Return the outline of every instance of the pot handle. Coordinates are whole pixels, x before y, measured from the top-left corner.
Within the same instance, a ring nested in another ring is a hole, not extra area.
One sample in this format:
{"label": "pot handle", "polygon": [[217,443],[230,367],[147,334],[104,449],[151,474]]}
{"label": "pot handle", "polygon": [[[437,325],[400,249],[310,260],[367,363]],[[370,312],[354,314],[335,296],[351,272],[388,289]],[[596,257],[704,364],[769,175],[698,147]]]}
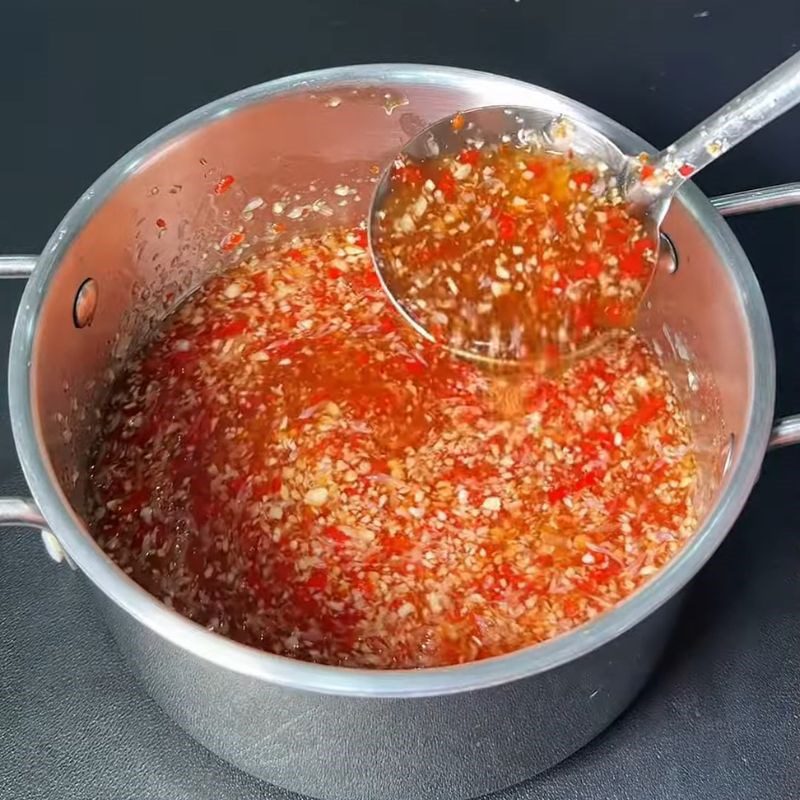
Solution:
{"label": "pot handle", "polygon": [[39,256],[32,255],[12,255],[8,256],[0,256],[0,278],[22,278],[27,279],[34,270]]}
{"label": "pot handle", "polygon": [[[762,211],[793,205],[800,205],[800,182],[785,184],[733,193],[713,198],[711,202],[723,217]],[[800,414],[775,420],[768,447],[774,449],[794,444],[800,443]]]}
{"label": "pot handle", "polygon": [[55,535],[48,529],[46,521],[32,498],[12,497],[0,497],[0,527],[28,527],[39,529],[45,549],[52,559],[58,563],[66,560],[74,569],[74,566]]}
{"label": "pot handle", "polygon": [[730,216],[767,210],[787,206],[800,204],[800,181],[763,188],[743,191],[712,198],[711,202],[720,214],[724,216]]}
{"label": "pot handle", "polygon": [[[57,539],[48,529],[47,523],[32,498],[14,497],[0,497],[0,527],[28,527],[39,529],[47,552],[55,562],[70,561]],[[20,278],[27,279],[33,271],[39,256],[31,255],[20,255],[18,256],[0,256],[0,278]]]}
{"label": "pot handle", "polygon": [[0,527],[24,526],[45,529],[47,524],[33,500],[29,498],[13,497],[2,497],[0,501]]}
{"label": "pot handle", "polygon": [[[45,532],[47,524],[33,500],[29,498],[4,497],[0,499],[0,527],[24,526],[38,528]],[[27,278],[32,272],[35,267],[38,257],[32,256],[0,256],[0,278]]]}

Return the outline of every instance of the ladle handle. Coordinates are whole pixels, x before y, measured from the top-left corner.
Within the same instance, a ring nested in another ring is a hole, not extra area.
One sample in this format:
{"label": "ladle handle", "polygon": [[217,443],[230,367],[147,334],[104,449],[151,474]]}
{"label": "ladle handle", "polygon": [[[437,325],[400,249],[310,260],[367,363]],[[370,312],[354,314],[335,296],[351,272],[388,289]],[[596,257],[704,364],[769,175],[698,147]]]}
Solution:
{"label": "ladle handle", "polygon": [[800,102],[800,53],[796,53],[657,155],[651,161],[655,175],[666,179],[656,184],[657,188],[647,184],[651,202],[672,195],[684,182],[721,155]]}

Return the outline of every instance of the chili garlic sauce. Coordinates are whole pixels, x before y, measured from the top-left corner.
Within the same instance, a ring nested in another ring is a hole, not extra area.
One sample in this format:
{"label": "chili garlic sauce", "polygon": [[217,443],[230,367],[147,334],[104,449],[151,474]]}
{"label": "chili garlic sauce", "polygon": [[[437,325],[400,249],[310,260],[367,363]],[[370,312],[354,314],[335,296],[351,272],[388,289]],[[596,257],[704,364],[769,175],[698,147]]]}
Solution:
{"label": "chili garlic sauce", "polygon": [[600,163],[592,163],[574,156],[503,144],[420,161],[399,160],[393,167],[383,211],[378,214],[374,246],[388,287],[401,306],[436,340],[458,349],[492,358],[549,362],[592,345],[605,330],[630,327],[653,272],[657,249],[640,220],[630,215],[614,176]]}
{"label": "chili garlic sauce", "polygon": [[555,378],[524,374],[513,391],[515,403],[498,403],[498,378],[418,338],[389,305],[367,256],[363,229],[304,239],[211,279],[176,311],[120,377],[109,398],[93,463],[90,505],[93,528],[100,545],[133,579],[174,609],[214,631],[272,653],[334,665],[404,668],[457,664],[505,653],[561,634],[614,606],[667,562],[695,530],[690,499],[696,471],[687,425],[668,379],[650,350],[631,333],[619,332],[598,351]]}

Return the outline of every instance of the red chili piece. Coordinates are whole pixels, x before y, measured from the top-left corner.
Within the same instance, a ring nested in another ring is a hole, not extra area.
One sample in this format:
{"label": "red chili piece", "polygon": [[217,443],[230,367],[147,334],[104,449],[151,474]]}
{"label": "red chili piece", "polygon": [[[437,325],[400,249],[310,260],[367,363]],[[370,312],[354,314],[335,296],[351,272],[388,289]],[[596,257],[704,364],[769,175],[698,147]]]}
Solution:
{"label": "red chili piece", "polygon": [[221,250],[228,252],[233,250],[240,245],[244,241],[245,237],[243,232],[230,232],[225,236],[220,244]]}
{"label": "red chili piece", "polygon": [[221,195],[228,191],[229,188],[234,184],[235,180],[232,175],[226,175],[221,178],[217,183],[214,188],[214,194]]}

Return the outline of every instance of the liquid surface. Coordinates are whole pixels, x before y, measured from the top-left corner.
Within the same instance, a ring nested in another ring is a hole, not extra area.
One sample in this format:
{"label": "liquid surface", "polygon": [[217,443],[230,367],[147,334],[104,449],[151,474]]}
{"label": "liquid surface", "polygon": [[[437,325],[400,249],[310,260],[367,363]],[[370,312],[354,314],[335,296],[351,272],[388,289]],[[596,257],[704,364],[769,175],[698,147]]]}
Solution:
{"label": "liquid surface", "polygon": [[519,373],[513,384],[418,338],[388,303],[367,257],[363,229],[302,240],[212,279],[182,305],[121,375],[108,401],[90,483],[93,530],[101,546],[137,582],[176,610],[219,633],[274,653],[329,664],[383,668],[424,667],[466,662],[505,653],[565,632],[618,603],[667,562],[696,528],[690,499],[696,473],[689,435],[668,379],[647,347],[630,333],[617,333],[596,353],[555,378]]}
{"label": "liquid surface", "polygon": [[613,178],[603,164],[594,164],[566,155],[503,144],[417,162],[399,160],[393,168],[387,194],[377,219],[374,246],[388,290],[425,332],[454,349],[493,359],[526,360],[547,366],[565,354],[570,355],[597,343],[602,332],[631,326],[654,268],[656,249],[639,220],[630,215]]}

